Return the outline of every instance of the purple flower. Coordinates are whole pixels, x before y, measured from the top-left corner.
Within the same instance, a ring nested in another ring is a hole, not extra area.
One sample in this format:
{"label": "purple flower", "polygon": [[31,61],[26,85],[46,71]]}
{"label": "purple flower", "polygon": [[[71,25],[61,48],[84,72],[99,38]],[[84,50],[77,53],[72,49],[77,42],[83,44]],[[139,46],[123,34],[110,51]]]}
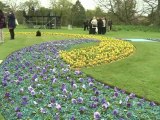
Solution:
{"label": "purple flower", "polygon": [[106,99],[104,98],[102,98],[101,102],[102,104],[106,103]]}
{"label": "purple flower", "polygon": [[75,84],[73,84],[73,88],[76,89],[77,87],[77,85]]}
{"label": "purple flower", "polygon": [[83,98],[82,97],[78,97],[77,102],[81,104],[82,102],[83,104]]}
{"label": "purple flower", "polygon": [[58,80],[55,78],[53,78],[51,79],[52,83],[54,83]]}
{"label": "purple flower", "polygon": [[55,120],[60,120],[60,117],[58,113],[56,113]]}
{"label": "purple flower", "polygon": [[105,89],[109,89],[110,87],[106,85],[104,87]]}
{"label": "purple flower", "polygon": [[142,103],[140,102],[137,103],[138,106],[142,106]]}
{"label": "purple flower", "polygon": [[85,80],[83,78],[79,78],[79,81],[82,82]]}
{"label": "purple flower", "polygon": [[75,71],[75,75],[80,75],[81,73],[81,71],[77,70]]}
{"label": "purple flower", "polygon": [[20,107],[16,107],[15,110],[15,112],[20,112]]}
{"label": "purple flower", "polygon": [[37,93],[33,90],[30,92],[32,96],[33,96]]}
{"label": "purple flower", "polygon": [[116,87],[114,87],[114,91],[117,92],[120,90]]}
{"label": "purple flower", "polygon": [[130,112],[129,113],[128,111],[127,116],[129,119],[132,115],[132,113]]}
{"label": "purple flower", "polygon": [[52,97],[50,100],[51,103],[55,103],[56,102],[55,98]]}
{"label": "purple flower", "polygon": [[22,77],[18,77],[18,81],[20,82],[24,79]]}
{"label": "purple flower", "polygon": [[20,88],[19,92],[22,93],[24,92],[24,89],[22,88]]}
{"label": "purple flower", "polygon": [[56,109],[60,111],[61,109],[61,105],[56,103]]}
{"label": "purple flower", "polygon": [[5,98],[9,98],[10,97],[10,93],[8,92],[5,93]]}
{"label": "purple flower", "polygon": [[49,109],[50,108],[54,106],[54,105],[55,104],[51,103],[49,104],[48,105]]}
{"label": "purple flower", "polygon": [[45,114],[46,113],[48,112],[43,108],[40,108],[40,112]]}
{"label": "purple flower", "polygon": [[5,80],[2,81],[2,86],[5,86],[3,87],[7,86],[7,81]]}
{"label": "purple flower", "polygon": [[101,117],[99,112],[94,112],[94,118],[95,120],[99,120]]}
{"label": "purple flower", "polygon": [[131,99],[135,98],[135,94],[133,93],[132,92],[129,96]]}
{"label": "purple flower", "polygon": [[22,99],[23,101],[27,101],[28,100],[27,96],[23,96]]}
{"label": "purple flower", "polygon": [[22,112],[17,112],[16,116],[17,116],[18,119],[21,119],[23,115]]}
{"label": "purple flower", "polygon": [[107,109],[109,107],[107,103],[103,103],[105,104],[102,104],[102,108]]}
{"label": "purple flower", "polygon": [[91,108],[96,108],[98,105],[98,103],[96,102],[91,104],[90,105]]}
{"label": "purple flower", "polygon": [[131,107],[131,103],[128,102],[127,105],[127,107]]}
{"label": "purple flower", "polygon": [[73,104],[76,104],[77,102],[77,100],[73,98],[72,100],[71,100]]}
{"label": "purple flower", "polygon": [[118,92],[114,92],[114,97],[118,97],[119,93],[118,95]]}
{"label": "purple flower", "polygon": [[89,82],[89,86],[92,87],[94,85],[93,82]]}
{"label": "purple flower", "polygon": [[62,89],[66,89],[66,84],[63,83],[61,87],[62,92],[64,90]]}
{"label": "purple flower", "polygon": [[129,101],[129,97],[127,96],[125,99],[126,103],[127,102]]}
{"label": "purple flower", "polygon": [[34,74],[32,77],[32,79],[34,82],[37,77],[37,74]]}
{"label": "purple flower", "polygon": [[116,109],[114,110],[113,111],[113,115],[117,116],[118,114],[118,110]]}
{"label": "purple flower", "polygon": [[100,93],[100,91],[96,90],[95,93],[95,94],[97,97]]}
{"label": "purple flower", "polygon": [[28,90],[30,91],[34,90],[31,85],[30,87],[29,85]]}
{"label": "purple flower", "polygon": [[74,115],[73,114],[70,120],[76,120]]}
{"label": "purple flower", "polygon": [[81,114],[85,112],[86,108],[83,106],[79,108],[79,110]]}
{"label": "purple flower", "polygon": [[21,104],[25,106],[26,105],[29,103],[26,101],[22,101]]}
{"label": "purple flower", "polygon": [[150,106],[155,106],[156,104],[154,102],[150,102]]}

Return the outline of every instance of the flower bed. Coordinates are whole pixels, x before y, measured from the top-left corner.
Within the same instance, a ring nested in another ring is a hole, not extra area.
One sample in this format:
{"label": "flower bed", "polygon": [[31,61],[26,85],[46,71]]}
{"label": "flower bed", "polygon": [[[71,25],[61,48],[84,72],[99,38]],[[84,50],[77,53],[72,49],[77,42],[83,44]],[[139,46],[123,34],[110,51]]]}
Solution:
{"label": "flower bed", "polygon": [[0,110],[5,119],[13,120],[18,119],[48,120],[57,119],[55,120],[62,119],[72,120],[77,119],[77,120],[108,119],[156,119],[160,118],[160,107],[153,102],[149,102],[144,99],[139,99],[132,93],[128,95],[122,90],[117,89],[116,87],[113,89],[103,84],[96,81],[92,78],[87,76],[80,71],[75,71],[71,70],[69,65],[67,64],[60,58],[59,51],[67,49],[70,45],[79,44],[85,42],[96,41],[94,40],[85,40],[73,40],[57,41],[45,43],[40,44],[25,48],[19,51],[15,52],[6,59],[0,66],[0,78],[1,82],[0,87]]}
{"label": "flower bed", "polygon": [[132,53],[133,53],[134,49],[135,49],[133,45],[127,42],[122,41],[118,40],[108,40],[104,41],[104,40],[100,42],[99,45],[96,46],[79,49],[75,49],[69,52],[67,51],[60,51],[60,55],[63,59],[65,61],[71,65],[71,67],[76,68],[78,68],[92,66],[104,63],[109,63],[117,60],[122,59],[128,56]]}

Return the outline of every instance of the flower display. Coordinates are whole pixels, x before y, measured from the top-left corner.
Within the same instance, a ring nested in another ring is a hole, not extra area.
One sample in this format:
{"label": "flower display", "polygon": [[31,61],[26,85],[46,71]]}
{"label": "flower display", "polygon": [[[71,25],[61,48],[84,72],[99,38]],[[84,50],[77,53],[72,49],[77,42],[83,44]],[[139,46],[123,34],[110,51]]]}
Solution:
{"label": "flower display", "polygon": [[127,42],[122,41],[118,40],[112,40],[108,39],[110,40],[101,40],[101,42],[96,46],[86,47],[88,48],[75,49],[71,51],[63,51],[65,50],[60,51],[60,55],[63,59],[65,61],[71,65],[71,67],[76,68],[78,68],[92,66],[104,63],[109,63],[117,60],[122,59],[128,56],[133,53],[135,49],[133,45]]}
{"label": "flower display", "polygon": [[[48,42],[24,48],[20,50],[15,52],[6,58],[0,65],[0,111],[5,119],[14,120],[18,119],[25,120],[50,120],[54,119],[59,120],[68,120],[72,119],[81,120],[86,120],[113,119],[117,120],[121,119],[160,119],[160,106],[152,102],[139,98],[134,94],[127,94],[121,90],[117,88],[114,89],[97,81],[78,70],[71,69],[71,66],[64,61],[61,57],[61,53],[60,51],[68,49],[72,45],[89,42],[97,42],[97,40],[93,40],[84,38],[86,39],[64,40],[60,41]],[[124,50],[124,56],[128,56],[127,55]],[[107,44],[103,43],[104,47]],[[112,57],[116,60],[116,58]]]}

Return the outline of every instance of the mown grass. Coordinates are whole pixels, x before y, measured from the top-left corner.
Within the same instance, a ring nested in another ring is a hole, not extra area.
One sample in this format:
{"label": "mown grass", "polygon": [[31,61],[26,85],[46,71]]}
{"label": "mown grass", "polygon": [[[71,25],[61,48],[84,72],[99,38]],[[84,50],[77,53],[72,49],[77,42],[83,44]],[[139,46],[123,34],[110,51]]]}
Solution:
{"label": "mown grass", "polygon": [[[136,42],[138,43],[133,43],[137,49],[135,53],[131,56],[123,60],[118,61],[110,64],[105,64],[100,66],[96,66],[92,68],[83,68],[82,70],[89,75],[93,76],[96,79],[110,85],[126,90],[126,91],[135,93],[140,96],[160,103],[160,97],[159,95],[160,89],[158,85],[160,84],[160,76],[159,72],[160,64],[159,60],[160,58],[159,54],[160,52],[160,43],[158,42],[152,43]],[[15,40],[11,41],[9,38],[8,30],[4,28],[5,38],[5,42],[2,44],[0,44],[0,59],[5,59],[8,55],[17,50],[35,44],[37,44],[48,41],[65,39],[67,39],[62,36],[56,37],[58,36],[50,36],[52,35],[44,36],[43,33],[41,37],[37,37],[34,35],[24,35],[16,34]],[[158,32],[146,31],[146,32],[138,30],[131,30],[127,31],[125,30],[122,30],[118,31],[112,31],[108,32],[105,36],[119,38],[160,38],[160,34]],[[49,29],[51,30],[44,29],[40,29],[42,33],[43,32],[54,32],[74,34],[88,34],[88,31],[83,31],[83,28],[73,28],[73,30],[68,30],[67,28],[63,28],[61,29]],[[36,33],[37,29],[28,29],[21,27],[15,29],[15,33],[18,32],[32,32]],[[76,46],[73,47],[75,48],[79,48],[88,46],[93,45],[95,45],[95,43],[91,43],[87,44],[83,44]]]}
{"label": "mown grass", "polygon": [[[127,91],[128,92],[132,93],[132,92],[139,96],[143,98],[143,97],[149,100],[154,101],[158,103],[160,103],[160,95],[159,97],[160,89],[159,85],[160,83],[160,76],[159,72],[160,66],[160,60],[159,62],[160,56],[159,57],[160,49],[160,42],[150,43],[139,42],[135,42],[133,43],[136,48],[136,52],[132,55],[125,59],[108,64],[105,64],[89,68],[84,68],[81,70],[90,76],[91,76],[97,80],[109,85],[118,87],[119,88]],[[86,46],[87,45],[81,45],[82,48]],[[77,49],[81,47],[77,45]],[[75,45],[74,50],[76,47]]]}

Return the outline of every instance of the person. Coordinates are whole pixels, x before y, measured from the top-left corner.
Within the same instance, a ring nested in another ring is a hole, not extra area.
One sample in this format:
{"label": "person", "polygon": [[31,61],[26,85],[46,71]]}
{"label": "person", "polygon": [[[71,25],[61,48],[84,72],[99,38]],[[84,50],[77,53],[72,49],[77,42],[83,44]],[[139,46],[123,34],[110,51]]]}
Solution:
{"label": "person", "polygon": [[3,34],[3,30],[2,30],[5,26],[5,19],[4,14],[2,10],[0,10],[0,42],[4,42]]}
{"label": "person", "polygon": [[92,24],[91,23],[92,19],[90,19],[89,22],[89,34],[92,34]]}
{"label": "person", "polygon": [[8,16],[8,27],[10,34],[11,39],[10,37],[11,40],[15,39],[15,35],[14,30],[16,28],[16,24],[15,17],[14,13],[11,11]]}
{"label": "person", "polygon": [[109,18],[108,23],[109,30],[112,30],[112,20],[110,19]]}
{"label": "person", "polygon": [[93,17],[92,22],[91,20],[92,27],[91,31],[92,29],[92,34],[95,34],[96,33],[97,25],[97,21],[96,17]]}
{"label": "person", "polygon": [[88,20],[84,21],[83,25],[84,23],[84,30],[85,32],[87,28],[88,31],[88,25],[89,23]]}
{"label": "person", "polygon": [[103,22],[101,18],[99,18],[97,19],[98,23],[97,22],[98,26],[98,34],[102,34],[102,32]]}
{"label": "person", "polygon": [[106,26],[107,20],[107,19],[103,17],[102,20],[103,24],[102,29],[102,34],[105,34],[106,32],[106,30],[107,26],[106,28],[107,24]]}

